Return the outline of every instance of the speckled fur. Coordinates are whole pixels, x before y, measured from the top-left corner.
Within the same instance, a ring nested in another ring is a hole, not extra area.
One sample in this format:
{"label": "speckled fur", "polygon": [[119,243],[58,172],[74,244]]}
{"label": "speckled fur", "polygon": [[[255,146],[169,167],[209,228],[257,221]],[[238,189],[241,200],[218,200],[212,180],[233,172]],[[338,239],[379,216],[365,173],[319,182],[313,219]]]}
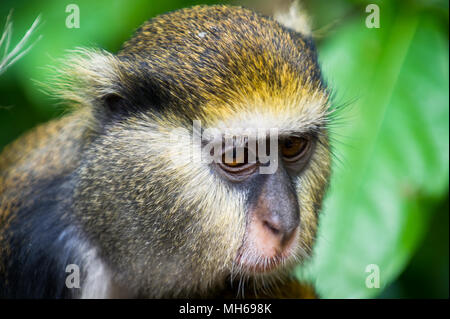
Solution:
{"label": "speckled fur", "polygon": [[[295,182],[301,209],[301,245],[306,257],[311,251],[317,227],[317,217],[329,176],[330,160],[326,127],[329,113],[328,93],[321,77],[314,46],[311,38],[284,27],[272,19],[238,7],[216,6],[200,6],[159,16],[146,22],[116,55],[98,50],[78,50],[62,69],[62,75],[56,83],[58,96],[75,106],[72,114],[39,127],[5,149],[0,157],[0,277],[0,293],[11,294],[15,285],[10,278],[17,278],[17,269],[12,269],[24,248],[13,246],[17,241],[25,245],[31,239],[25,236],[18,241],[17,231],[27,220],[23,211],[32,211],[40,205],[40,198],[52,197],[42,186],[44,181],[63,185],[50,201],[50,207],[55,210],[54,218],[76,229],[77,236],[86,239],[112,274],[109,278],[122,297],[160,297],[227,296],[227,285],[234,259],[244,237],[246,218],[246,198],[245,185],[240,188],[233,187],[211,171],[208,165],[201,163],[180,164],[170,159],[181,158],[191,146],[169,141],[170,129],[182,127],[191,130],[192,120],[201,120],[204,127],[248,127],[255,126],[278,127],[282,133],[313,131],[319,136],[317,146],[308,168]],[[291,297],[279,292],[271,295],[291,298],[313,296],[309,288],[301,292],[295,283]],[[79,255],[84,252],[76,250],[67,256],[68,260],[83,260]],[[38,287],[31,291],[39,297]]]}

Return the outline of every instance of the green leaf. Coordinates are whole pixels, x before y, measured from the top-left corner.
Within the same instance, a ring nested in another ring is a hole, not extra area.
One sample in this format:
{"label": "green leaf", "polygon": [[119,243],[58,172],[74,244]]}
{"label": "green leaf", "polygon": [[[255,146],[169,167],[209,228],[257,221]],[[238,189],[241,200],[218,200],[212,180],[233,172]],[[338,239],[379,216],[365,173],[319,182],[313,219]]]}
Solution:
{"label": "green leaf", "polygon": [[[332,138],[337,159],[329,194],[325,202],[315,255],[310,263],[298,271],[298,276],[314,281],[320,295],[325,298],[361,298],[374,297],[399,275],[413,255],[427,228],[431,212],[425,203],[430,199],[442,198],[448,192],[449,160],[449,110],[448,39],[443,31],[424,13],[408,8],[407,3],[396,10],[391,7],[381,6],[381,29],[366,29],[364,23],[364,17],[349,22],[324,43],[320,50],[326,78],[332,79],[333,87],[344,100],[358,99],[340,115],[345,118],[344,125],[333,129]],[[379,265],[381,289],[366,288],[366,267],[371,264]]]}

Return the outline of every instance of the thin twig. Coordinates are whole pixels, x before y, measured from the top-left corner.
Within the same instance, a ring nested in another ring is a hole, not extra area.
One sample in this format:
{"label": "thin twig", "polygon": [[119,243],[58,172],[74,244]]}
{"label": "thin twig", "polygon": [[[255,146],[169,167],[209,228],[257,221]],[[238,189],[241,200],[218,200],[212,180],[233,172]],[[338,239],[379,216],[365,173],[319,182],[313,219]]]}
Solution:
{"label": "thin twig", "polygon": [[41,17],[39,16],[36,18],[31,26],[27,31],[23,37],[15,47],[8,53],[9,48],[12,34],[13,30],[13,24],[11,20],[12,10],[11,10],[6,20],[4,30],[0,39],[0,52],[3,51],[3,55],[0,59],[0,75],[5,72],[8,68],[27,53],[28,53],[33,46],[43,37],[39,36],[32,44],[27,47],[26,46],[35,31],[39,25]]}

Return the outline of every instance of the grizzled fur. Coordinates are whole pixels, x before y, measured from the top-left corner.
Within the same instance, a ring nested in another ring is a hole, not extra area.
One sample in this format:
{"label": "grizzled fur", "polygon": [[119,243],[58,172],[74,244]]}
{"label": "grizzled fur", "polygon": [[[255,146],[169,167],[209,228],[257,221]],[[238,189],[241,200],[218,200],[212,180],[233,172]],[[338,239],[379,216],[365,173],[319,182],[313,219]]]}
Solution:
{"label": "grizzled fur", "polygon": [[[181,297],[236,296],[235,288],[228,287],[232,273],[234,259],[245,235],[246,183],[239,188],[224,182],[202,163],[191,163],[188,167],[170,159],[181,158],[191,146],[169,141],[169,133],[172,128],[191,128],[192,120],[199,119],[207,127],[245,123],[247,117],[257,118],[290,132],[298,129],[317,133],[319,142],[307,170],[296,182],[301,211],[301,245],[306,257],[310,254],[317,227],[317,217],[329,176],[330,162],[326,126],[328,118],[328,94],[321,77],[312,38],[284,27],[272,19],[238,7],[216,6],[201,6],[162,15],[146,22],[116,55],[101,51],[82,50],[68,61],[57,84],[59,96],[76,106],[72,114],[39,127],[6,148],[0,156],[0,297]],[[81,289],[65,289],[65,267],[69,264],[79,264],[82,274]],[[314,293],[291,280],[284,280],[283,297],[311,297]],[[280,273],[276,277],[288,278]]]}

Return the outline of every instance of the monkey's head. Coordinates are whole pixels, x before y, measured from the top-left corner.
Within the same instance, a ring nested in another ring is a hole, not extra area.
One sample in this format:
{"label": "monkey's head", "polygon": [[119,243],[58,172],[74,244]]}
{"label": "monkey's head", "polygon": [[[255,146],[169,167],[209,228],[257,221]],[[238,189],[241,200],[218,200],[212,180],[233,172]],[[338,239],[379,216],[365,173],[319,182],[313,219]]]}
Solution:
{"label": "monkey's head", "polygon": [[[185,9],[157,17],[144,24],[116,55],[100,51],[84,51],[66,68],[70,75],[70,85],[63,84],[63,97],[77,102],[88,109],[91,135],[81,167],[77,171],[77,183],[73,197],[75,215],[80,217],[80,228],[98,248],[108,268],[115,271],[114,282],[138,295],[156,297],[206,295],[229,280],[252,277],[256,284],[280,277],[310,254],[316,232],[320,207],[329,176],[330,162],[327,128],[329,111],[327,90],[322,80],[311,37],[284,27],[272,19],[238,7],[214,6]],[[203,160],[210,155],[213,161]]]}

